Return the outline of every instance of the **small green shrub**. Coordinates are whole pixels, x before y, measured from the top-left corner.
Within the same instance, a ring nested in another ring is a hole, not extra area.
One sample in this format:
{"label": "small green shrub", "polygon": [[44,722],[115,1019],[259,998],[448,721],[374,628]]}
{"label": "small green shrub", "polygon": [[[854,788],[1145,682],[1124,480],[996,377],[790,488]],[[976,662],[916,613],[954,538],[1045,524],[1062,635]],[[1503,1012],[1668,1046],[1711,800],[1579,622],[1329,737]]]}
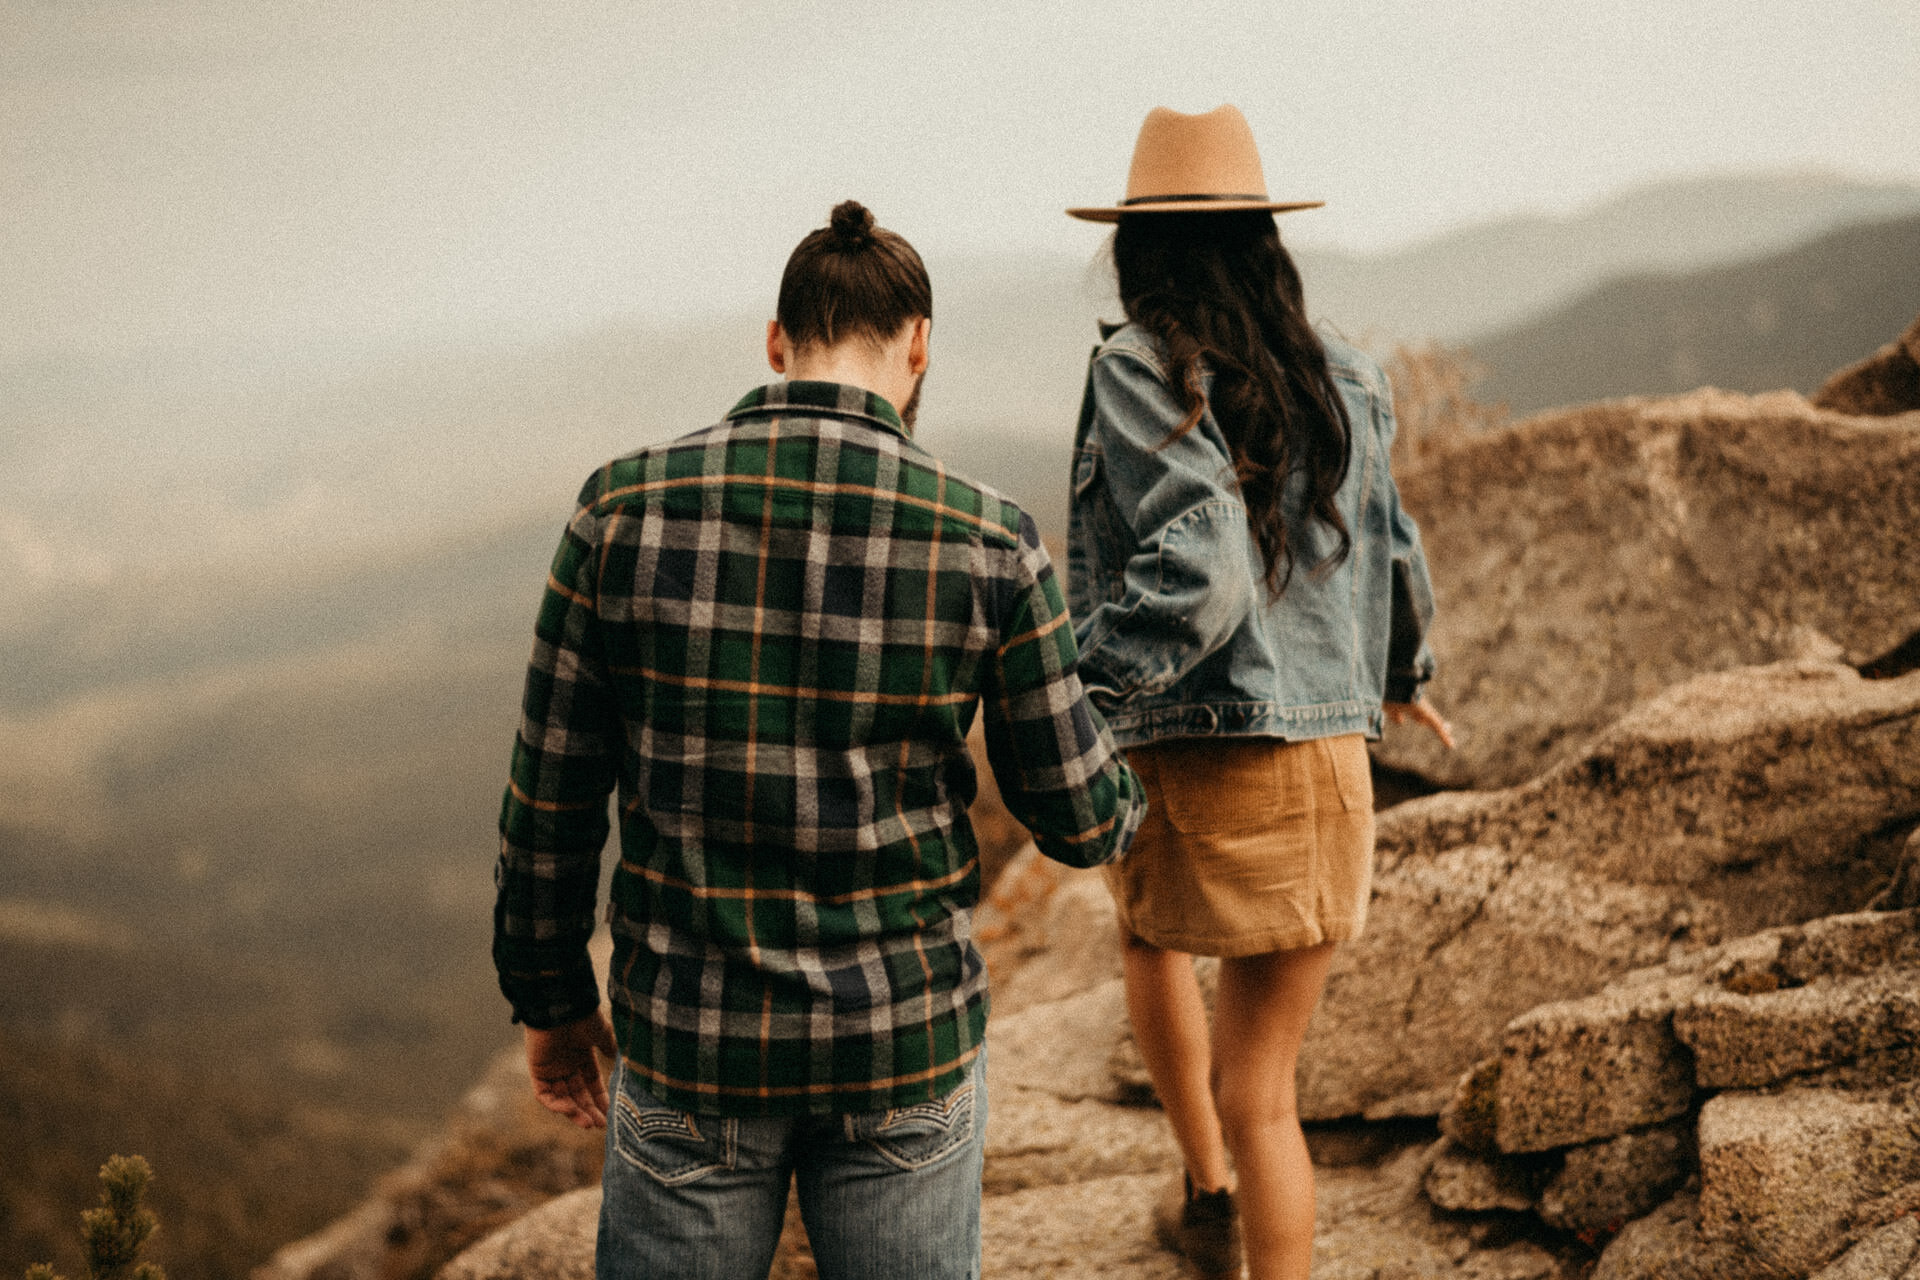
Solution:
{"label": "small green shrub", "polygon": [[[139,1251],[158,1226],[157,1216],[142,1203],[154,1174],[143,1157],[115,1155],[100,1169],[101,1205],[81,1213],[81,1233],[90,1280],[165,1280],[164,1270],[155,1263],[139,1261]],[[27,1268],[24,1280],[63,1280],[50,1265],[40,1264]]]}

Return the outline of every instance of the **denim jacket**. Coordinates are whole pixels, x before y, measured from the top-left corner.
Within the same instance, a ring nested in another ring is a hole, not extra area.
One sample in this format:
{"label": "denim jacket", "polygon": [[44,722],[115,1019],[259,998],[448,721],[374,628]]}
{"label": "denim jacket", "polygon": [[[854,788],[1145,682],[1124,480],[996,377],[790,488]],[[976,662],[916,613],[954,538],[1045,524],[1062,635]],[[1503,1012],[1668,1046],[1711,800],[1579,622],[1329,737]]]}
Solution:
{"label": "denim jacket", "polygon": [[1184,412],[1147,331],[1129,323],[1094,350],[1076,438],[1068,549],[1070,610],[1076,622],[1082,680],[1122,746],[1176,737],[1254,735],[1306,740],[1354,732],[1380,736],[1383,699],[1408,702],[1434,671],[1426,634],[1434,612],[1431,586],[1417,527],[1401,507],[1388,462],[1395,424],[1387,379],[1376,362],[1328,331],[1320,334],[1352,427],[1349,470],[1335,500],[1353,540],[1348,557],[1323,572],[1314,567],[1339,544],[1334,530],[1304,516],[1304,476],[1296,472],[1282,495],[1295,568],[1283,594],[1274,600],[1231,466],[1227,443],[1209,409],[1191,431],[1168,443]]}

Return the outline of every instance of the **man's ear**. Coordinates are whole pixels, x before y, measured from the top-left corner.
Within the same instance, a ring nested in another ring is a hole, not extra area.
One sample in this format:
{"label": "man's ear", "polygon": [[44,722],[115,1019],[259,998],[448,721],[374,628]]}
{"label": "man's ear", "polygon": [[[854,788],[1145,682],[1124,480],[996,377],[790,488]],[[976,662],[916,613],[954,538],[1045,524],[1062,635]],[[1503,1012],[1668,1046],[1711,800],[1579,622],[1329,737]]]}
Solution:
{"label": "man's ear", "polygon": [[913,322],[913,329],[908,352],[909,371],[916,376],[924,374],[929,364],[929,347],[931,323],[930,317],[921,317]]}
{"label": "man's ear", "polygon": [[766,356],[768,364],[775,373],[786,374],[788,359],[788,347],[783,330],[777,318],[768,321],[766,341]]}

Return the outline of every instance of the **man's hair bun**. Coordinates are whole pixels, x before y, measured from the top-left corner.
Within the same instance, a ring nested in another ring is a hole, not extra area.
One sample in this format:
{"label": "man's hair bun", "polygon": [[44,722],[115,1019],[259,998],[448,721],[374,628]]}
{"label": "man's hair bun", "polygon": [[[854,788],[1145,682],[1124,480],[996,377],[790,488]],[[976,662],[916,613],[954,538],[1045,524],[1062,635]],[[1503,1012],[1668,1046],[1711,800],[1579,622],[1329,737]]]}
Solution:
{"label": "man's hair bun", "polygon": [[830,228],[836,240],[843,248],[854,249],[865,248],[874,241],[875,220],[871,211],[856,200],[845,200],[833,208],[830,218]]}
{"label": "man's hair bun", "polygon": [[782,279],[775,318],[797,348],[816,342],[830,346],[856,336],[881,345],[891,342],[909,320],[931,317],[931,287],[923,261],[909,243],[895,232],[876,225],[873,214],[859,201],[846,200],[833,207],[828,224],[807,234],[791,254]]}

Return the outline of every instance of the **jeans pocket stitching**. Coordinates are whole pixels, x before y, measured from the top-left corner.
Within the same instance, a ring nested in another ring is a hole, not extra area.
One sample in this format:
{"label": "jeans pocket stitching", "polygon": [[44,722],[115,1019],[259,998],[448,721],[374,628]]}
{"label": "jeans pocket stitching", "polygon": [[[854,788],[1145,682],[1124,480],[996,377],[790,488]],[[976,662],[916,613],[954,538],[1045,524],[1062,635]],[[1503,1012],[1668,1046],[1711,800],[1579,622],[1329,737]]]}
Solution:
{"label": "jeans pocket stitching", "polygon": [[[865,1142],[890,1163],[905,1171],[919,1171],[939,1162],[970,1141],[974,1135],[974,1086],[970,1081],[942,1099],[887,1110]],[[925,1121],[938,1126],[941,1131],[932,1150],[910,1154],[887,1141],[888,1130],[914,1121]]]}
{"label": "jeans pocket stitching", "polygon": [[649,1139],[674,1137],[688,1139],[703,1146],[711,1146],[714,1142],[703,1134],[694,1116],[668,1108],[644,1110],[623,1093],[615,1098],[617,1132],[613,1146],[624,1162],[640,1170],[663,1186],[679,1186],[733,1166],[735,1159],[735,1136],[730,1125],[722,1121],[717,1158],[670,1171],[646,1156],[645,1145]]}

